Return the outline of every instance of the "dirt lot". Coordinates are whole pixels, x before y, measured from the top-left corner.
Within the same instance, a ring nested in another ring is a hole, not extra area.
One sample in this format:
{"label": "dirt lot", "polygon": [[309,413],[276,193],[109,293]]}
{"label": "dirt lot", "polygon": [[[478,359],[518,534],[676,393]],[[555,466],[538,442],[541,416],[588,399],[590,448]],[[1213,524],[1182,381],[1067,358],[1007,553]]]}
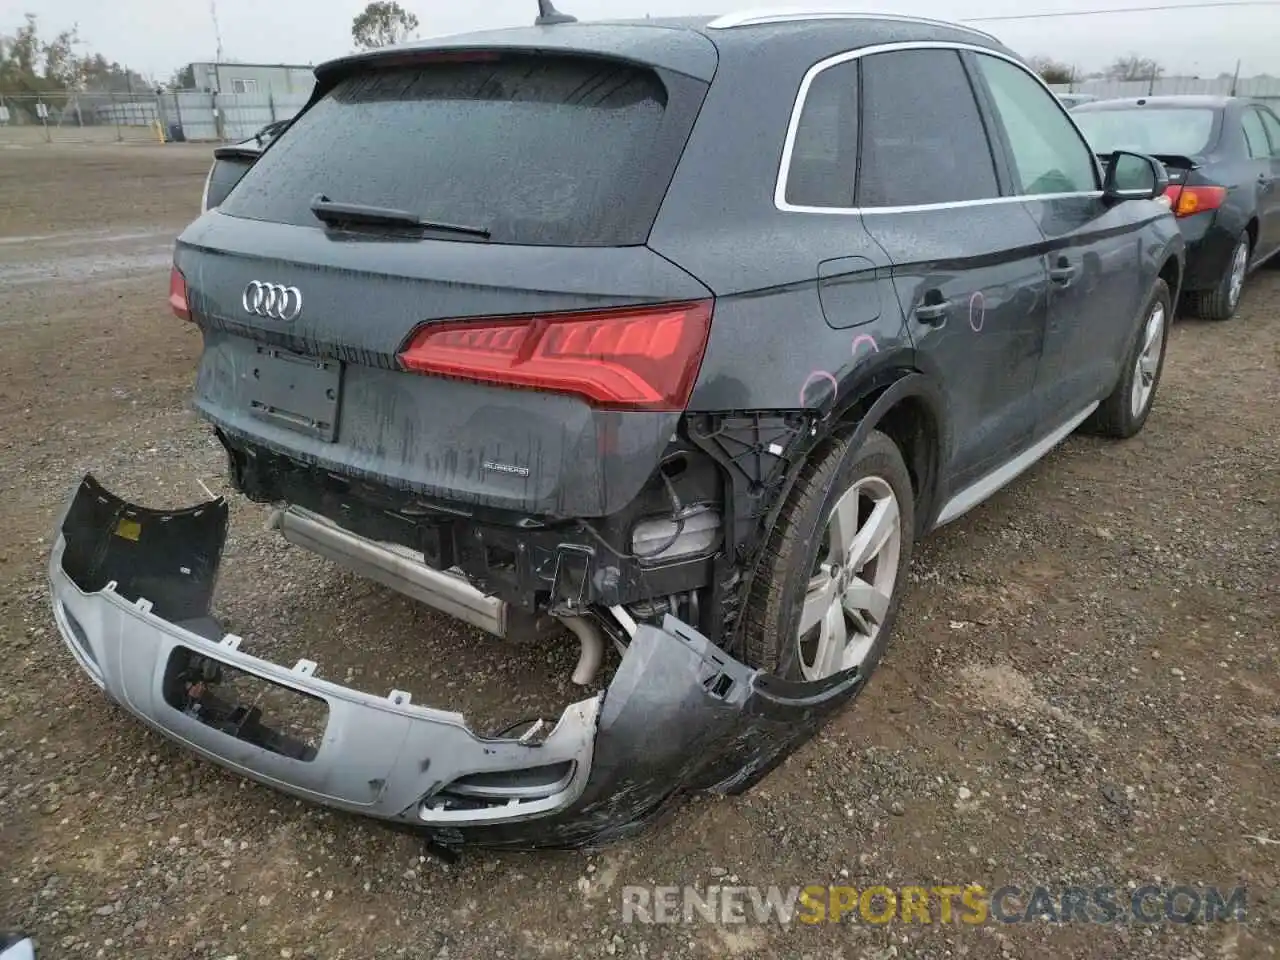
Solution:
{"label": "dirt lot", "polygon": [[[58,146],[0,150],[0,780],[0,924],[36,934],[44,957],[437,958],[573,956],[858,958],[1059,957],[1247,958],[1273,955],[1280,938],[1280,695],[1275,657],[1280,620],[1280,271],[1266,270],[1247,287],[1241,315],[1231,324],[1178,323],[1158,404],[1144,434],[1125,445],[1075,438],[1014,486],[921,548],[894,647],[868,693],[747,797],[695,801],[639,840],[588,853],[468,855],[451,867],[426,857],[415,838],[305,806],[198,762],[109,707],[62,647],[49,611],[43,572],[54,514],[85,470],[142,504],[178,507],[227,490],[220,448],[186,408],[199,336],[165,309],[170,239],[196,211],[209,151],[185,146]],[[567,702],[574,649],[508,649],[287,547],[263,530],[263,509],[236,498],[217,606],[251,651],[284,659],[306,653],[326,675],[372,690],[410,689],[417,699],[499,721],[544,696]],[[827,884],[1034,885],[1248,885],[1248,922],[1201,924],[745,924],[624,925],[619,891],[626,884]]]}

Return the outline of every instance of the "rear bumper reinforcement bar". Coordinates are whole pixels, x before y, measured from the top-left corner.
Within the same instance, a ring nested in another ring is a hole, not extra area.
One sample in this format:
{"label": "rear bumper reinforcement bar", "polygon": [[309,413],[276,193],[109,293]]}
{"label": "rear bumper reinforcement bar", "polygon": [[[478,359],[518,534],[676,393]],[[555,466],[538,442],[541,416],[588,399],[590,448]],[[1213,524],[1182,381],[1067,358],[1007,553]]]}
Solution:
{"label": "rear bumper reinforcement bar", "polygon": [[[310,801],[419,829],[439,843],[515,847],[572,846],[603,842],[639,829],[682,792],[703,789],[734,793],[747,788],[811,733],[823,717],[858,693],[863,679],[854,671],[811,684],[786,681],[740,664],[678,619],[637,627],[621,664],[605,692],[570,705],[543,739],[478,736],[458,713],[412,704],[409,693],[367,694],[321,679],[318,665],[305,659],[290,668],[250,655],[210,617],[210,605],[228,525],[228,506],[222,498],[180,511],[147,510],[117,498],[86,475],[60,518],[49,566],[53,610],[61,636],[85,672],[112,700],[152,728],[199,755],[251,779]],[[224,673],[234,672],[324,706],[326,720],[307,744],[258,713],[217,696]]]}
{"label": "rear bumper reinforcement bar", "polygon": [[323,517],[297,507],[291,507],[274,511],[269,521],[289,542],[325,557],[354,572],[416,599],[440,611],[496,636],[507,636],[507,605],[502,601],[479,591],[461,576],[439,571],[388,546],[365,538],[345,530]]}

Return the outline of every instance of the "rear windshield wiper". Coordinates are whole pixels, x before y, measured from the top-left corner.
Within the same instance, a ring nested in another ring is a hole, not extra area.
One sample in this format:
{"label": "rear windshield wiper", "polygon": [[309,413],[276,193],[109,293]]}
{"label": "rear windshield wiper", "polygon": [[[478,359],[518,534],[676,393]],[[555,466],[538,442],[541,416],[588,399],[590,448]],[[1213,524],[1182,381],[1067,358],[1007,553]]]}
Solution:
{"label": "rear windshield wiper", "polygon": [[413,228],[466,235],[487,239],[492,235],[486,228],[427,220],[410,211],[359,204],[333,201],[323,194],[318,194],[311,200],[310,209],[317,218],[328,224],[363,224]]}
{"label": "rear windshield wiper", "polygon": [[285,119],[268,124],[259,130],[254,134],[253,139],[261,146],[266,138],[276,138],[288,126],[291,120]]}

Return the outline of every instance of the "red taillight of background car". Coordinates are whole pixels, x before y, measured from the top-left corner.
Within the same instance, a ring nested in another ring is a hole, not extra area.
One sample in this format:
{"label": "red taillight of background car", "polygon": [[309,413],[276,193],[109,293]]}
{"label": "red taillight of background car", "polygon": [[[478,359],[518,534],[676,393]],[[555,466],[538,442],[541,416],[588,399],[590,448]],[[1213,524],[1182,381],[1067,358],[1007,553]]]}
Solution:
{"label": "red taillight of background car", "polygon": [[1174,184],[1166,189],[1165,196],[1169,198],[1174,215],[1180,218],[1215,209],[1221,206],[1226,196],[1226,188],[1219,186],[1200,185],[1188,186]]}
{"label": "red taillight of background car", "polygon": [[182,320],[191,320],[191,315],[187,297],[187,288],[185,278],[175,265],[171,272],[168,302],[174,314]]}
{"label": "red taillight of background car", "polygon": [[404,370],[524,388],[579,395],[595,406],[619,409],[666,411],[684,410],[704,354],[709,333],[713,302],[709,301],[576,313],[429,323],[416,332],[398,358]]}

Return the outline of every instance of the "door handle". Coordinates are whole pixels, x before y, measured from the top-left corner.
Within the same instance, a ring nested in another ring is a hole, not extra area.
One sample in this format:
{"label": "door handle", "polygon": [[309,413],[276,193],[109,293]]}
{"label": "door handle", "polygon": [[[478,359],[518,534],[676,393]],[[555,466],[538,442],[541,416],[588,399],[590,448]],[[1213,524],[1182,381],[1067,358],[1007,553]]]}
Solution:
{"label": "door handle", "polygon": [[1051,281],[1061,287],[1067,287],[1072,283],[1079,272],[1078,266],[1063,262],[1056,267],[1050,269],[1049,274]]}
{"label": "door handle", "polygon": [[[932,326],[941,326],[945,324],[951,305],[950,300],[927,300],[916,308],[914,312],[915,318],[920,322]],[[936,292],[931,291],[931,295],[937,296]]]}

